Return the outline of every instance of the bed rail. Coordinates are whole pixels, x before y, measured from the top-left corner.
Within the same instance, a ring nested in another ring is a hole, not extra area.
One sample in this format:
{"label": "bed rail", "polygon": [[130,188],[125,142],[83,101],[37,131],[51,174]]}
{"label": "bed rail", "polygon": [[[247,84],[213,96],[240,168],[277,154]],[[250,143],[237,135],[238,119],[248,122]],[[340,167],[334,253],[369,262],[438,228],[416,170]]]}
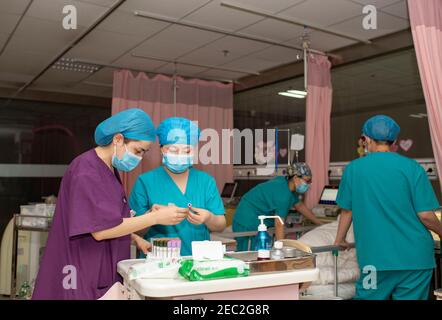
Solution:
{"label": "bed rail", "polygon": [[338,260],[339,252],[354,248],[355,244],[354,243],[350,243],[348,247],[345,248],[340,246],[330,245],[325,246],[311,247],[312,253],[318,254],[319,253],[331,252],[333,254],[334,258],[334,293],[335,297],[339,297],[339,288],[338,267]]}
{"label": "bed rail", "polygon": [[[331,252],[334,257],[334,293],[335,297],[339,297],[338,261],[339,253],[340,251],[344,251],[355,247],[354,243],[350,243],[348,248],[343,248],[345,247],[331,245],[323,246],[311,247],[312,253],[318,254],[319,253]],[[227,239],[234,239],[238,237],[249,237],[248,247],[248,251],[252,250],[251,245],[251,241],[252,237],[256,236],[257,231],[252,231],[248,232],[232,232],[214,233],[214,235]],[[285,234],[288,235],[292,234],[303,233],[313,230],[317,226],[299,226],[285,229]],[[268,231],[274,237],[275,229],[273,228],[269,228]]]}

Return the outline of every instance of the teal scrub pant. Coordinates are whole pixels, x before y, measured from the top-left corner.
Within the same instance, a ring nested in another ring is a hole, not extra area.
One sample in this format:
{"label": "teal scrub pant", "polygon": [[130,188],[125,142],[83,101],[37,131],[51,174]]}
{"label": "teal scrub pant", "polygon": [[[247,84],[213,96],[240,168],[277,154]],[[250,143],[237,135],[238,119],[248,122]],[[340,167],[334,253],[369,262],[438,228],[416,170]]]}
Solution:
{"label": "teal scrub pant", "polygon": [[361,273],[361,277],[356,284],[356,295],[353,300],[427,300],[429,296],[430,286],[433,273],[432,269],[427,270],[393,271],[377,271],[376,276],[376,288],[364,288],[364,278],[369,275]]}

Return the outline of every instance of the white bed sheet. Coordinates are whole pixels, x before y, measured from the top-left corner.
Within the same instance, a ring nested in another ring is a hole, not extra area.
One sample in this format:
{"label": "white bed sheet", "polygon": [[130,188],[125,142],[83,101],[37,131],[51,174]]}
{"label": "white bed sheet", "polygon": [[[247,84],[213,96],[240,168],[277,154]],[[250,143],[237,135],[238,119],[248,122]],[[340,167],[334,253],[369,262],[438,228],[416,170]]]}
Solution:
{"label": "white bed sheet", "polygon": [[[354,283],[359,277],[360,272],[356,256],[356,250],[354,249],[344,251],[340,251],[338,258],[338,277],[339,283]],[[332,245],[335,239],[338,225],[338,221],[320,226],[302,236],[299,240],[300,241],[312,247]],[[316,264],[320,271],[320,276],[318,280],[313,283],[313,285],[332,285],[334,282],[334,257],[331,252],[317,253]],[[354,243],[354,239],[353,228],[351,227],[348,233],[346,240],[351,243]]]}
{"label": "white bed sheet", "polygon": [[[306,299],[325,300],[329,300],[334,298],[334,285],[312,285],[305,291],[305,295],[300,299]],[[338,289],[338,297],[345,300],[351,300],[355,295],[355,283],[346,283],[344,284],[339,284]]]}

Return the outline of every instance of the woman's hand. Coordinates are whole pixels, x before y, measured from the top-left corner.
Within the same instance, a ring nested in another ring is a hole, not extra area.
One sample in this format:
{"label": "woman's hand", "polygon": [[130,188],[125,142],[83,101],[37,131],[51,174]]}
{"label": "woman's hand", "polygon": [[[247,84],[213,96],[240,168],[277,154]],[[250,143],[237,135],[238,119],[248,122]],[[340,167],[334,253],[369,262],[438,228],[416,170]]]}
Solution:
{"label": "woman's hand", "polygon": [[[212,213],[207,210],[204,209],[191,207],[190,210],[191,210],[188,215],[187,220],[191,223],[195,225],[198,225],[205,224],[211,219],[212,215]],[[194,212],[196,213],[192,213],[192,211]]]}
{"label": "woman's hand", "polygon": [[190,211],[186,208],[181,208],[174,206],[162,206],[160,207],[156,207],[156,210],[153,209],[150,215],[154,215],[155,224],[164,225],[175,225],[181,223],[188,215]]}
{"label": "woman's hand", "polygon": [[151,211],[159,211],[157,210],[167,207],[163,205],[153,204],[151,208]]}
{"label": "woman's hand", "polygon": [[149,242],[143,238],[137,235],[132,235],[133,239],[134,242],[137,248],[145,254],[147,254],[149,250],[152,246],[150,242]]}
{"label": "woman's hand", "polygon": [[345,249],[345,250],[349,250],[351,249],[351,245],[345,240],[341,241],[335,241],[333,245],[336,246],[338,246]]}

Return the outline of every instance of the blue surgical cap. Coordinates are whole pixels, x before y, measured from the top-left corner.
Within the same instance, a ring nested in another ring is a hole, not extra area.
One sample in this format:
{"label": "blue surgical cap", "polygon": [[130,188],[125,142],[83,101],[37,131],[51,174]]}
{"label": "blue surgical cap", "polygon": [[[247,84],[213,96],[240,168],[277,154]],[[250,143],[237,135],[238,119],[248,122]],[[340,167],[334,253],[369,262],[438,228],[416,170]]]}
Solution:
{"label": "blue surgical cap", "polygon": [[383,115],[378,115],[373,117],[366,121],[363,127],[363,134],[372,139],[379,141],[389,141],[391,142],[396,140],[400,132],[400,126],[391,118],[387,116]]}
{"label": "blue surgical cap", "polygon": [[197,145],[199,140],[200,135],[200,131],[197,125],[190,120],[185,118],[173,117],[172,118],[168,118],[161,122],[157,129],[157,133],[160,145],[177,144],[193,145]]}
{"label": "blue surgical cap", "polygon": [[120,112],[105,120],[96,127],[95,134],[95,141],[97,145],[103,146],[111,143],[114,135],[120,133],[127,139],[131,139],[141,141],[156,141],[155,129],[154,125],[150,118],[142,109],[132,108]]}

